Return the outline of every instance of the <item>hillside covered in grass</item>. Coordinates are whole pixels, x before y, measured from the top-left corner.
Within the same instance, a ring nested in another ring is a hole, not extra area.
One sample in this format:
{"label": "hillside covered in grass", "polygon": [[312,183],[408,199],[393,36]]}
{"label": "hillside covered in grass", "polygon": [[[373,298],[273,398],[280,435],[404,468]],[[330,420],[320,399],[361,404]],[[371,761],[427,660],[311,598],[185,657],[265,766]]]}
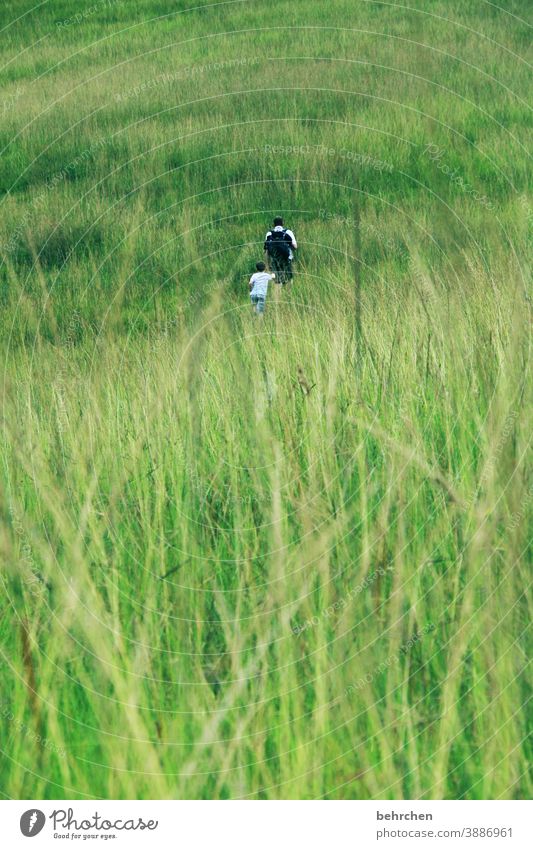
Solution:
{"label": "hillside covered in grass", "polygon": [[[533,478],[531,468],[531,108],[528,104],[531,20],[526,0],[411,3],[234,0],[205,4],[102,0],[83,6],[51,0],[36,7],[14,0],[0,9],[2,80],[0,100],[0,332],[2,351],[2,427],[0,484],[2,739],[1,787],[12,798],[523,798],[529,795],[527,724]],[[282,291],[271,284],[264,319],[251,314],[247,285],[274,215],[283,215],[299,239],[295,281]]]}

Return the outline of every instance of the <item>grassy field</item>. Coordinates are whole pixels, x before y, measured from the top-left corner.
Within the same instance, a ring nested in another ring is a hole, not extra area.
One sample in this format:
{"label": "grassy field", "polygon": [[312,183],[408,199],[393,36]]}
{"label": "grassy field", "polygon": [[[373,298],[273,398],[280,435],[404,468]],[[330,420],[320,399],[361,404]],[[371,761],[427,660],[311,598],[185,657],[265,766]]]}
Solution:
{"label": "grassy field", "polygon": [[[232,0],[220,3],[102,0],[80,4],[13,0],[0,8],[2,84],[0,95],[0,334],[2,350],[1,533],[1,792],[5,798],[528,798],[531,792],[528,676],[533,478],[531,459],[531,209],[530,9],[527,0],[416,0],[411,5],[347,0]],[[270,292],[263,320],[251,313],[246,282],[262,252],[264,234],[274,215],[282,213],[300,241],[293,287]]]}

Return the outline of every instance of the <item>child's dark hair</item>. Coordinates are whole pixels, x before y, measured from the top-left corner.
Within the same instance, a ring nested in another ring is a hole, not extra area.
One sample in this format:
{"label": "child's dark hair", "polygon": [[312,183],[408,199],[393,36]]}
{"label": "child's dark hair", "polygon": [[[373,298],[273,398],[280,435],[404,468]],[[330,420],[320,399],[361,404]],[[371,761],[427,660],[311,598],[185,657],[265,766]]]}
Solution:
{"label": "child's dark hair", "polygon": [[259,272],[261,272],[265,270],[266,266],[264,262],[260,261],[256,263],[256,270]]}

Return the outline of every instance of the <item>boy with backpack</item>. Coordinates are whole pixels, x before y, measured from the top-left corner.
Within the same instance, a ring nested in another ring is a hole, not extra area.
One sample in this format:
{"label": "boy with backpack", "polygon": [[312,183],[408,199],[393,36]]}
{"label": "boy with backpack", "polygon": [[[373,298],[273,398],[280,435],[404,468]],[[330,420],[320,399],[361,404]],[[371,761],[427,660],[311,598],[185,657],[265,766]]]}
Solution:
{"label": "boy with backpack", "polygon": [[297,242],[294,234],[289,228],[284,228],[282,217],[275,217],[273,224],[273,228],[267,232],[264,245],[264,249],[268,258],[270,266],[280,272],[279,277],[279,282],[283,284],[287,280],[291,280],[293,276],[292,267],[292,261],[294,257],[293,250],[297,250]]}
{"label": "boy with backpack", "polygon": [[275,279],[275,273],[270,273],[266,271],[266,267],[264,262],[258,262],[256,265],[256,271],[251,277],[249,283],[250,295],[252,306],[257,314],[264,314],[265,304],[268,288],[268,284],[271,279]]}

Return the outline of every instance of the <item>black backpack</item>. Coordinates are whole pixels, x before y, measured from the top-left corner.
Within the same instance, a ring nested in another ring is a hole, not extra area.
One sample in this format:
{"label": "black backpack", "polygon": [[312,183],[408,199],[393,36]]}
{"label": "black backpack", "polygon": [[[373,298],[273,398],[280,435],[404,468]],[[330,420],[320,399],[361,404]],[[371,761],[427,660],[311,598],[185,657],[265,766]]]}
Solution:
{"label": "black backpack", "polygon": [[271,231],[270,235],[267,239],[266,244],[267,253],[274,258],[287,261],[290,259],[291,251],[290,237],[286,235],[288,234],[285,229],[282,230],[275,230]]}

